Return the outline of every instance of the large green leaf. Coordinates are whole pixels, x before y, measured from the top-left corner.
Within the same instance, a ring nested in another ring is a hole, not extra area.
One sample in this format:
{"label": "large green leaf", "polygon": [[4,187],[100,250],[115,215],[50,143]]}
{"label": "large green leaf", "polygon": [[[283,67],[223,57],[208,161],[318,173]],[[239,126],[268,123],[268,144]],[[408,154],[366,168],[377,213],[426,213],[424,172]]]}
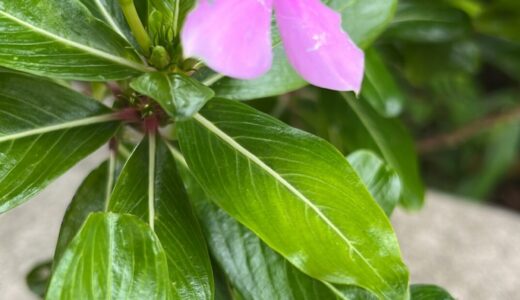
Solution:
{"label": "large green leaf", "polygon": [[230,288],[239,295],[238,299],[249,300],[291,299],[328,300],[375,299],[368,292],[353,286],[336,286],[319,281],[308,276],[301,272],[280,255],[271,249],[252,232],[230,216],[224,211],[209,200],[206,194],[190,173],[184,157],[176,150],[172,148],[172,152],[180,164],[185,185],[203,227],[210,249],[215,260],[221,267],[213,268],[224,273],[230,283],[223,280],[224,274],[218,274],[221,278],[222,299],[230,299],[229,294]]}
{"label": "large green leaf", "polygon": [[349,162],[361,178],[374,198],[389,217],[391,215],[401,196],[402,185],[397,173],[376,155],[372,152],[364,150],[361,150],[350,154],[347,158]]}
{"label": "large green leaf", "polygon": [[410,291],[411,295],[410,299],[413,300],[454,300],[454,298],[444,289],[434,285],[419,284],[415,284],[411,286]]}
{"label": "large green leaf", "polygon": [[0,0],[0,65],[6,67],[31,73],[65,79],[99,81],[128,78],[151,69],[143,65],[140,59],[127,42],[114,31],[91,15],[87,8],[78,1],[49,0],[45,1],[29,0]]}
{"label": "large green leaf", "polygon": [[[301,88],[307,84],[292,68],[289,63],[285,54],[282,43],[275,38],[273,67],[266,75],[254,80],[240,80],[229,78],[220,79],[215,85],[215,90],[218,96],[236,100],[246,100],[267,97],[281,94]],[[385,28],[391,20],[395,11],[397,0],[373,0],[369,1],[355,0],[346,1],[344,0],[325,0],[323,1],[342,15],[343,23],[343,27],[349,34],[354,41],[363,48],[368,47]]]}
{"label": "large green leaf", "polygon": [[133,89],[156,100],[169,115],[180,120],[191,117],[201,109],[207,101],[214,97],[214,92],[209,88],[194,79],[181,74],[149,73],[133,80],[130,85]]}
{"label": "large green leaf", "polygon": [[208,254],[201,230],[190,206],[183,184],[178,175],[175,162],[163,140],[156,142],[153,137],[143,141],[134,151],[124,167],[114,189],[109,205],[109,211],[123,213],[129,213],[139,216],[142,220],[147,221],[158,237],[167,255],[170,280],[173,288],[173,299],[211,299],[213,292],[212,272]]}
{"label": "large green leaf", "polygon": [[364,287],[384,298],[402,299],[407,292],[408,272],[401,260],[398,244],[389,221],[368,192],[354,171],[340,153],[324,140],[292,128],[273,118],[237,102],[219,99],[210,101],[203,110],[191,120],[178,123],[178,133],[181,147],[191,170],[209,196],[232,216],[255,232],[270,246],[307,274],[319,279],[341,284],[356,284]]}
{"label": "large green leaf", "polygon": [[[401,180],[403,187],[401,202],[406,208],[412,209],[416,209],[421,207],[424,201],[424,187],[419,175],[417,157],[414,144],[412,138],[400,122],[396,119],[384,118],[374,111],[364,99],[356,99],[354,95],[347,93],[341,94],[352,110],[348,112],[349,108],[344,106],[341,110],[349,115],[343,115],[342,121],[347,127],[344,134],[349,137],[352,135],[359,137],[350,141],[354,149],[361,149],[366,148],[374,151],[386,160],[389,165],[397,172]],[[337,97],[332,93],[327,93],[332,98]]]}
{"label": "large green leaf", "polygon": [[90,173],[82,183],[68,207],[63,219],[54,256],[53,268],[55,268],[61,257],[69,244],[78,232],[90,213],[97,212],[101,212],[105,210],[107,202],[107,191],[109,183],[109,163],[105,162]]}
{"label": "large green leaf", "polygon": [[157,237],[147,225],[136,217],[128,215],[120,215],[109,213],[95,213],[90,215],[63,255],[54,273],[46,296],[48,300],[93,299],[171,299],[171,293],[166,256]]}
{"label": "large green leaf", "polygon": [[118,116],[101,104],[71,90],[47,81],[23,75],[0,71],[0,213],[10,209],[29,199],[45,187],[54,179],[106,142],[117,130],[119,122],[113,122]]}

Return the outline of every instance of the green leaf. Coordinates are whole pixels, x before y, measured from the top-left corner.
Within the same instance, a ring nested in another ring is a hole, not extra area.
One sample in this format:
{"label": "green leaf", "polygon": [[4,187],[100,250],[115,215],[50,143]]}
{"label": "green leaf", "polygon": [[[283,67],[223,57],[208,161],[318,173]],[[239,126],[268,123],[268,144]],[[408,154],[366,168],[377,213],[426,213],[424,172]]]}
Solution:
{"label": "green leaf", "polygon": [[375,49],[371,48],[366,51],[365,64],[365,76],[362,89],[362,95],[372,106],[378,113],[385,117],[395,117],[401,113],[404,101],[404,97],[395,80],[383,61]]}
{"label": "green leaf", "polygon": [[[192,202],[193,202],[206,235],[212,255],[226,274],[234,291],[240,295],[240,299],[248,300],[265,299],[288,299],[329,300],[336,299],[340,300],[361,299],[373,300],[377,298],[359,287],[332,285],[311,278],[300,271],[281,256],[270,248],[252,232],[238,222],[209,200],[207,196],[189,172],[186,163],[182,154],[177,153],[176,156],[183,167],[183,178]],[[222,282],[223,299],[229,299],[228,292],[231,287],[226,282]]]}
{"label": "green leaf", "polygon": [[101,212],[105,210],[107,202],[107,192],[109,180],[109,163],[105,162],[90,173],[82,183],[68,207],[62,222],[54,257],[54,263],[53,268],[56,267],[67,247],[72,240],[76,235],[89,215],[94,212]]}
{"label": "green leaf", "polygon": [[211,267],[207,250],[200,227],[191,209],[183,184],[178,175],[175,162],[163,140],[157,141],[152,137],[143,141],[134,151],[124,167],[114,189],[109,205],[109,211],[136,215],[148,223],[158,237],[165,251],[167,257],[170,280],[173,290],[173,299],[211,299],[213,292],[213,281]]}
{"label": "green leaf", "polygon": [[209,196],[228,213],[257,234],[272,248],[280,253],[305,273],[319,279],[340,284],[354,284],[362,286],[382,297],[403,298],[407,291],[408,272],[401,259],[397,242],[389,221],[365,188],[355,172],[340,153],[324,140],[290,127],[275,119],[238,102],[219,99],[210,101],[203,110],[191,120],[178,123],[178,134],[181,147],[191,170]]}
{"label": "green leaf", "polygon": [[[236,100],[247,100],[268,97],[283,94],[303,87],[307,84],[293,69],[289,63],[285,54],[282,43],[275,38],[273,66],[271,70],[266,74],[258,79],[245,81],[229,78],[220,79],[214,86],[217,96]],[[386,27],[391,20],[395,11],[397,0],[348,1],[342,0],[324,0],[323,2],[330,6],[342,15],[343,23],[343,27],[353,40],[359,45],[364,48],[369,46]]]}
{"label": "green leaf", "polygon": [[149,227],[136,217],[129,215],[120,215],[109,213],[95,213],[90,215],[76,237],[72,241],[62,257],[51,280],[46,299],[163,299],[171,299],[171,293],[166,256],[158,239]]}
{"label": "green leaf", "polygon": [[337,0],[322,0],[342,15],[342,25],[345,31],[348,32],[353,41],[357,43],[361,48],[366,48],[375,41],[378,36],[384,31],[393,18],[397,7],[397,0],[373,0],[369,1],[355,0],[351,1]]}
{"label": "green leaf", "polygon": [[53,180],[109,140],[119,127],[119,123],[113,121],[119,117],[99,103],[73,91],[45,80],[18,74],[0,71],[0,213],[8,210],[26,201],[44,188]]}
{"label": "green leaf", "polygon": [[406,1],[400,3],[397,13],[392,23],[385,34],[388,39],[398,39],[406,41],[434,43],[452,41],[468,35],[471,31],[471,23],[469,17],[463,12],[447,5],[440,1],[430,1],[426,2],[416,1]]}
{"label": "green leaf", "polygon": [[133,89],[156,100],[169,115],[179,120],[190,118],[202,108],[208,100],[214,97],[214,92],[210,89],[196,80],[181,74],[149,73],[133,80],[130,85]]}
{"label": "green leaf", "polygon": [[235,100],[247,100],[283,94],[304,87],[307,83],[296,72],[289,63],[285,55],[285,50],[280,46],[273,48],[274,54],[273,65],[267,74],[257,79],[249,80],[241,80],[230,78],[224,78],[219,80],[212,86],[219,97]]}
{"label": "green leaf", "polygon": [[[359,288],[351,286],[336,286],[318,281],[304,274],[264,243],[251,231],[239,223],[220,208],[210,201],[200,186],[195,180],[189,171],[184,158],[177,150],[172,149],[174,155],[180,164],[185,185],[203,227],[213,257],[220,266],[213,268],[219,272],[217,278],[221,279],[220,286],[222,299],[230,299],[229,292],[232,288],[242,300],[271,299],[291,299],[326,300],[339,299],[343,300],[356,299],[369,299],[370,294]],[[229,284],[224,277],[228,278]]]}
{"label": "green leaf", "polygon": [[115,32],[91,15],[87,8],[77,1],[49,0],[45,1],[25,0],[0,0],[0,65],[10,68],[35,74],[64,79],[100,81],[128,78],[152,70],[148,67],[143,65],[139,57],[127,42]]}
{"label": "green leaf", "polygon": [[45,294],[50,278],[51,273],[52,261],[46,261],[36,265],[28,274],[26,277],[26,281],[27,285],[32,292],[37,295],[43,298]]}
{"label": "green leaf", "polygon": [[271,299],[280,299],[319,300],[336,299],[335,295],[322,283],[309,277],[294,267],[281,256],[268,247],[252,232],[243,226],[214,204],[204,199],[192,197],[208,240],[209,246],[213,256],[226,274],[230,282],[244,300]]}
{"label": "green leaf", "polygon": [[349,162],[361,178],[374,198],[389,217],[391,215],[401,196],[402,185],[397,173],[376,155],[372,152],[364,150],[361,150],[350,154],[347,158]]}
{"label": "green leaf", "polygon": [[[420,177],[415,146],[411,137],[402,124],[396,119],[391,119],[382,117],[372,109],[364,99],[356,99],[352,94],[346,93],[341,94],[352,111],[348,112],[349,108],[344,106],[343,108],[335,107],[334,110],[341,110],[343,125],[346,125],[344,132],[345,136],[350,136],[354,135],[358,137],[349,141],[353,149],[369,149],[380,155],[397,173],[401,180],[403,189],[402,193],[401,204],[408,209],[418,209],[424,204],[424,187]],[[331,99],[333,93],[329,93]]]}
{"label": "green leaf", "polygon": [[119,4],[119,0],[80,0],[89,10],[93,15],[105,23],[122,37],[131,43],[137,48],[139,47],[136,43]]}
{"label": "green leaf", "polygon": [[448,292],[440,287],[434,285],[418,284],[413,284],[410,289],[411,295],[410,299],[413,300],[456,300]]}

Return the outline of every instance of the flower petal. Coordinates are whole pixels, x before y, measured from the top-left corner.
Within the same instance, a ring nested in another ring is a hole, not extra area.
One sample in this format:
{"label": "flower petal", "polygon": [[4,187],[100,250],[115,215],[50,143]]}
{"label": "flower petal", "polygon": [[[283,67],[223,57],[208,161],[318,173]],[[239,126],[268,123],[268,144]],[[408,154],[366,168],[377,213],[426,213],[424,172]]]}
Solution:
{"label": "flower petal", "polygon": [[325,5],[319,0],[274,0],[274,5],[276,17],[285,49],[292,65],[301,76],[310,83],[320,87],[342,91],[360,91],[364,69],[364,54],[351,40],[341,27],[341,16],[336,12]]}
{"label": "flower petal", "polygon": [[229,76],[242,79],[251,79],[261,76],[270,69],[272,62],[271,28],[272,6],[272,0],[200,0],[197,6],[188,16],[181,37],[186,57],[197,57],[202,59],[208,66],[216,71]]}

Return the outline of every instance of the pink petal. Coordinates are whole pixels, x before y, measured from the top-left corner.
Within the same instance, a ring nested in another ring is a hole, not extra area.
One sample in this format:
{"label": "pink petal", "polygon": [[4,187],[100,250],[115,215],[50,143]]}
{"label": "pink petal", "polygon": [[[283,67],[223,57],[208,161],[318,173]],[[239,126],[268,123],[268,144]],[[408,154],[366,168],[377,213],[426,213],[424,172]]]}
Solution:
{"label": "pink petal", "polygon": [[270,32],[272,13],[272,0],[199,0],[198,6],[188,15],[181,37],[186,57],[197,57],[201,59],[211,68],[220,73],[233,77],[243,79],[251,79],[261,76],[270,69],[272,62],[272,49]]}
{"label": "pink petal", "polygon": [[287,53],[290,63],[303,78],[313,85],[334,90],[360,92],[364,69],[364,54],[351,40],[341,27],[341,16],[336,12],[325,5],[319,0],[274,0],[275,12],[284,47]]}

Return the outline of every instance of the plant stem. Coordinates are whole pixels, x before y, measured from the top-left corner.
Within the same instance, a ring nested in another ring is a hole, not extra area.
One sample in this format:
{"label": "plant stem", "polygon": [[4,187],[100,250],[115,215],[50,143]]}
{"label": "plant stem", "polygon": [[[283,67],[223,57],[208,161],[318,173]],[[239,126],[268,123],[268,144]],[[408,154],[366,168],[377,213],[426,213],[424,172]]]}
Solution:
{"label": "plant stem", "polygon": [[136,9],[133,0],[119,0],[119,3],[122,9],[123,13],[132,32],[137,42],[142,49],[144,54],[148,57],[150,54],[151,40],[139,17]]}
{"label": "plant stem", "polygon": [[156,147],[156,132],[152,130],[149,134],[149,162],[148,171],[148,204],[149,212],[148,210],[149,221],[149,225],[152,230],[154,230],[155,206],[155,167],[156,159],[155,155]]}
{"label": "plant stem", "polygon": [[456,146],[481,133],[499,124],[514,122],[520,120],[520,105],[503,113],[487,116],[481,119],[476,120],[452,132],[442,134],[425,139],[418,142],[417,147],[419,153],[429,153]]}

